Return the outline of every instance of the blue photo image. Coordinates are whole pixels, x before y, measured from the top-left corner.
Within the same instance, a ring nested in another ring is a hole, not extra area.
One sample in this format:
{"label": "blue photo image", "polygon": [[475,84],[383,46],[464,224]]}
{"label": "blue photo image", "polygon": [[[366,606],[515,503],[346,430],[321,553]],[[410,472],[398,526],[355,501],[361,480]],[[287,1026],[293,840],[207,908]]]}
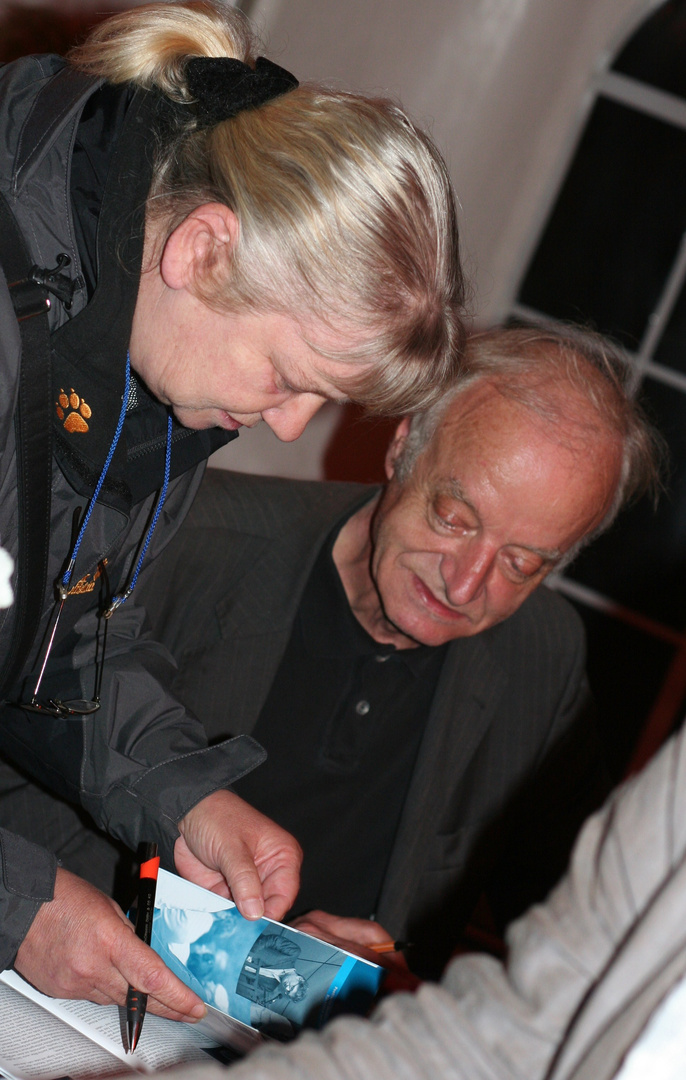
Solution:
{"label": "blue photo image", "polygon": [[[237,993],[254,1004],[283,1017],[296,1029],[305,1026],[319,1027],[336,1011],[356,1011],[354,997],[360,995],[363,1012],[378,989],[380,973],[376,966],[365,964],[327,943],[276,924],[272,924],[255,939],[242,966],[236,986]],[[253,1025],[271,1030],[277,1025],[272,1017],[264,1017],[262,1023],[253,1021]]]}
{"label": "blue photo image", "polygon": [[287,1040],[305,1025],[318,1027],[338,1011],[365,1012],[379,989],[382,969],[318,939],[267,919],[249,921],[229,902],[166,873],[158,891],[151,944],[170,968],[208,1004],[266,1035]]}

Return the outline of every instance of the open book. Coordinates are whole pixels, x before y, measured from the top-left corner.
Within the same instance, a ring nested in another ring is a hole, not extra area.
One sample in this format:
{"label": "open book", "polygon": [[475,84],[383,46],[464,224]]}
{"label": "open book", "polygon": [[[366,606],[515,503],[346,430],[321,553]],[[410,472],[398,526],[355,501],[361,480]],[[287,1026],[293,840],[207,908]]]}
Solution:
{"label": "open book", "polygon": [[210,1060],[214,1057],[224,1060],[226,1051],[217,1050],[217,1040],[196,1025],[177,1023],[149,1014],[146,1018],[142,1036],[135,1054],[125,1054],[122,1033],[125,1022],[125,1011],[114,1005],[101,1006],[85,1001],[53,999],[40,993],[13,971],[0,973],[0,1074],[10,1080],[55,1080],[59,1078],[105,1077],[124,1074],[149,1074],[171,1065]]}
{"label": "open book", "polygon": [[384,971],[381,967],[292,928],[265,918],[254,921],[244,920],[233,903],[172,874],[160,870],[157,886],[152,945],[173,971],[211,1007],[206,1026],[217,1039],[242,1051],[265,1036],[283,1040],[291,1038],[303,1027],[319,1027],[338,1012],[367,1012],[379,988]]}

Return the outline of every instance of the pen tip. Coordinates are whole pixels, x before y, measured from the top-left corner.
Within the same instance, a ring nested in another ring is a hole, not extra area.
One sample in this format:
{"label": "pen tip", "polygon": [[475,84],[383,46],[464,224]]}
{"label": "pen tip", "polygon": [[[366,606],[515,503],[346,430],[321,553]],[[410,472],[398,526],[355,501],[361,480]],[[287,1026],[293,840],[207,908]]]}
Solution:
{"label": "pen tip", "polygon": [[135,1023],[128,1026],[128,1053],[134,1053],[140,1036],[140,1024]]}

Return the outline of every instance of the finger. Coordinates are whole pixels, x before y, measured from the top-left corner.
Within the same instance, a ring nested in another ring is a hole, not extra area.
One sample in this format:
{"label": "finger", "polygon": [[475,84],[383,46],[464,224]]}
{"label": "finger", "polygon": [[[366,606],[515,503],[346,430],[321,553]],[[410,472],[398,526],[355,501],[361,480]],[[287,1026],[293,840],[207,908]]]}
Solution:
{"label": "finger", "polygon": [[392,941],[391,935],[380,925],[371,920],[343,919],[337,930],[340,935],[354,939],[367,946],[373,946]]}
{"label": "finger", "polygon": [[106,1005],[119,1004],[118,996],[113,998],[109,993],[104,992],[98,988],[93,988],[88,997],[89,1000],[99,1005]]}
{"label": "finger", "polygon": [[382,986],[382,994],[386,995],[398,992],[415,992],[421,985],[422,980],[408,970],[399,969],[393,966],[389,966]]}
{"label": "finger", "polygon": [[293,842],[293,846],[281,853],[279,859],[274,861],[272,865],[260,865],[266,917],[280,920],[292,906],[298,894],[300,886],[300,868],[303,856],[302,849]]}
{"label": "finger", "polygon": [[135,924],[131,921],[126,913],[114,899],[108,896],[103,898],[126,928],[135,934]]}
{"label": "finger", "polygon": [[335,916],[323,911],[315,909],[296,920],[293,925],[315,936],[323,936],[328,940],[331,936],[366,946],[371,946],[390,941],[390,935],[382,925],[372,920],[366,919]]}
{"label": "finger", "polygon": [[299,867],[281,867],[264,881],[263,887],[264,891],[264,912],[267,917],[278,920],[282,919],[292,906],[298,893],[300,880]]}
{"label": "finger", "polygon": [[372,961],[378,963],[376,955],[366,945],[362,944],[353,937],[341,936],[333,932],[329,927],[325,928],[314,922],[309,923],[305,920],[298,920],[293,925],[299,930],[328,943],[336,948],[342,949],[353,954]]}
{"label": "finger", "polygon": [[204,1004],[196,994],[182,983],[166,966],[159,956],[135,937],[131,948],[120,958],[117,967],[127,986],[132,986],[154,999],[156,1006],[182,1017],[202,1018],[206,1010]]}
{"label": "finger", "polygon": [[225,899],[232,900],[231,890],[229,888],[224,877],[218,875],[215,881],[207,886],[208,890]]}
{"label": "finger", "polygon": [[204,1005],[202,1014],[198,1016],[181,1013],[167,1007],[152,996],[148,996],[147,1011],[164,1018],[183,1023],[196,1023],[206,1015],[207,1007]]}
{"label": "finger", "polygon": [[327,940],[334,932],[330,926],[324,926],[321,922],[306,915],[298,918],[291,923],[293,927],[312,936]]}
{"label": "finger", "polygon": [[[229,860],[223,872],[229,887],[232,898],[241,914],[250,921],[261,917],[266,913],[266,909],[262,886],[258,872],[250,856],[244,850],[241,855],[237,855]],[[275,918],[279,916],[269,916]]]}

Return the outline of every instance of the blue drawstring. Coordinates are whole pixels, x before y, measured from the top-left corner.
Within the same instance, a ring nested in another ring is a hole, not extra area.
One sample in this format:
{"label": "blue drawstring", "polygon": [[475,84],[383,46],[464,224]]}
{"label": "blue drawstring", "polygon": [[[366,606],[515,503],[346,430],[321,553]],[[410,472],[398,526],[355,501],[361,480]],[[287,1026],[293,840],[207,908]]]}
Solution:
{"label": "blue drawstring", "polygon": [[68,590],[78,551],[104,481],[121,433],[125,418],[129,395],[130,379],[130,357],[127,351],[125,379],[125,385],[120,414],[117,426],[113,440],[94,492],[88,504],[86,512],[74,546],[68,566],[62,577],[60,595],[64,592],[65,599]]}
{"label": "blue drawstring", "polygon": [[163,485],[158,498],[154,516],[147,533],[143,547],[135,569],[129,584],[124,593],[119,596],[114,596],[110,604],[103,614],[105,618],[109,618],[130,596],[134,590],[150,542],[161,512],[166,497],[170,473],[172,425],[172,418],[169,414],[168,419],[164,478]]}
{"label": "blue drawstring", "polygon": [[[103,484],[123,428],[128,404],[130,387],[130,357],[127,351],[124,392],[121,409],[114,437],[98,481],[90,500],[72,552],[68,566],[62,577],[59,588],[60,599],[66,599],[78,551]],[[148,530],[142,550],[133,575],[127,588],[121,596],[114,596],[104,614],[104,618],[109,618],[119,606],[126,601],[135,588],[141,567],[166,498],[170,474],[172,429],[172,414],[168,415],[164,480],[157,502],[153,519]]]}

